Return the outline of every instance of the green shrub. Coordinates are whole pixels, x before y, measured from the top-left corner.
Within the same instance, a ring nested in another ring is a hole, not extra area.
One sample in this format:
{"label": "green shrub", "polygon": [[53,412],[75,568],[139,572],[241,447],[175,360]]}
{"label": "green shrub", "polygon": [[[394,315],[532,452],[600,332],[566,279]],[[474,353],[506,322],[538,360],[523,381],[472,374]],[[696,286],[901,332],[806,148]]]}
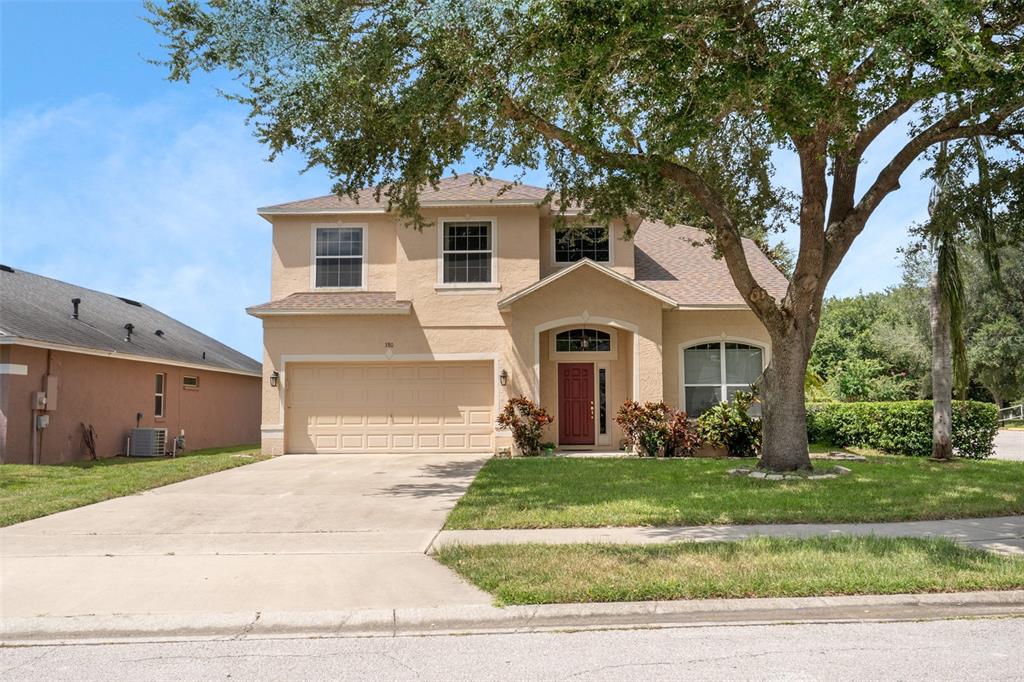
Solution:
{"label": "green shrub", "polygon": [[714,447],[725,447],[731,457],[756,457],[760,455],[761,445],[761,421],[750,416],[748,411],[753,398],[752,393],[736,392],[733,403],[723,402],[705,411],[698,419],[698,426],[701,442]]}
{"label": "green shrub", "polygon": [[[916,401],[884,402],[823,403],[808,405],[807,425],[809,441],[827,443],[837,447],[854,446],[870,447],[892,454],[911,456],[930,456],[932,452],[932,401]],[[954,401],[953,408],[952,440],[955,451],[959,456],[980,459],[993,455],[993,443],[998,427],[998,411],[994,404],[969,401]]]}
{"label": "green shrub", "polygon": [[541,440],[545,427],[553,421],[552,417],[547,413],[545,409],[524,396],[509,399],[497,419],[497,427],[502,430],[511,430],[514,442],[524,456],[536,456],[541,454]]}
{"label": "green shrub", "polygon": [[690,456],[700,445],[700,440],[695,426],[688,420],[685,412],[674,410],[663,402],[647,402],[642,404],[628,399],[620,408],[616,416],[616,421],[624,431],[625,438],[639,456],[660,457],[677,457]]}

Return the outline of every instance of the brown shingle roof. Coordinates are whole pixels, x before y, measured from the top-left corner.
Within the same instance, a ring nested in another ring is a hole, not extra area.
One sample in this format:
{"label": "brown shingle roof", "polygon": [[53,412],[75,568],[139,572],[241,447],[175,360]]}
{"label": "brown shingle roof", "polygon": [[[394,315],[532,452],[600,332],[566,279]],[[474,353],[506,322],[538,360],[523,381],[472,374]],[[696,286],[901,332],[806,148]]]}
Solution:
{"label": "brown shingle roof", "polygon": [[[714,259],[712,247],[706,244],[707,233],[692,227],[682,226],[670,227],[661,222],[648,220],[641,224],[635,235],[635,280],[674,299],[681,306],[747,306],[734,284],[724,259]],[[744,239],[744,246],[749,267],[757,280],[776,300],[782,300],[789,282],[750,239]]]}
{"label": "brown shingle roof", "polygon": [[283,298],[247,308],[248,313],[257,317],[264,315],[284,314],[361,313],[389,312],[398,314],[407,313],[411,307],[411,302],[397,300],[396,292],[321,292],[297,292]]}
{"label": "brown shingle roof", "polygon": [[[539,203],[547,197],[547,189],[495,179],[487,180],[471,174],[442,178],[436,190],[428,186],[420,194],[421,205],[466,203],[473,204],[488,202],[497,204],[508,203]],[[316,213],[326,213],[331,211],[382,210],[387,208],[387,200],[382,195],[382,203],[374,200],[374,188],[364,188],[357,193],[358,201],[346,196],[329,195],[259,208],[259,214]]]}

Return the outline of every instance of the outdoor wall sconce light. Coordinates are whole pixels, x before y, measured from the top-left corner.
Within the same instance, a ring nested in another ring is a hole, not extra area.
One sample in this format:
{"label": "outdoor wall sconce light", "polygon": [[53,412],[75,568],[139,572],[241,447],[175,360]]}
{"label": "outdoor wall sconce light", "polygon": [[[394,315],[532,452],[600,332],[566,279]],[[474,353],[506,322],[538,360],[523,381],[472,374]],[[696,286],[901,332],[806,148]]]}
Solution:
{"label": "outdoor wall sconce light", "polygon": [[508,381],[509,376],[507,370],[503,369],[499,375],[499,381],[501,386],[506,386]]}
{"label": "outdoor wall sconce light", "polygon": [[280,376],[278,371],[273,371],[269,377],[269,382],[272,387],[278,387],[279,377]]}

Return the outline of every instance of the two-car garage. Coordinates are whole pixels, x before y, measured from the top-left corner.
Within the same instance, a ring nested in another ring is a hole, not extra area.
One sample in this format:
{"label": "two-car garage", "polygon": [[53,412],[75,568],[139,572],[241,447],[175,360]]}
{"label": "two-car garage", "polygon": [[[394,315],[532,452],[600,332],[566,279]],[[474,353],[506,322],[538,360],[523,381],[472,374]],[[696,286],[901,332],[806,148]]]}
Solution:
{"label": "two-car garage", "polygon": [[494,447],[494,411],[495,381],[492,361],[455,362],[441,361],[404,362],[288,363],[285,387],[286,421],[285,425],[286,453],[432,452],[492,452]]}

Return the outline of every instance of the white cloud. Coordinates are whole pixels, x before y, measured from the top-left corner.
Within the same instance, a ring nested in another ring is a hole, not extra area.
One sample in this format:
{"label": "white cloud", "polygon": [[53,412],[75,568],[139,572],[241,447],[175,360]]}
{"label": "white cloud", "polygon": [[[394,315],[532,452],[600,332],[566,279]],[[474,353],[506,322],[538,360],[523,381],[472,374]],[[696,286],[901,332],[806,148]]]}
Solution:
{"label": "white cloud", "polygon": [[329,183],[322,174],[297,175],[301,165],[291,158],[270,165],[264,161],[266,152],[244,127],[240,109],[228,104],[197,110],[189,99],[169,97],[128,108],[106,97],[92,97],[53,109],[15,113],[3,120],[2,174],[0,184],[1,259],[10,265],[85,286],[141,300],[253,356],[261,358],[260,324],[244,313],[244,307],[269,298],[270,227],[254,213],[257,206],[328,191]]}

